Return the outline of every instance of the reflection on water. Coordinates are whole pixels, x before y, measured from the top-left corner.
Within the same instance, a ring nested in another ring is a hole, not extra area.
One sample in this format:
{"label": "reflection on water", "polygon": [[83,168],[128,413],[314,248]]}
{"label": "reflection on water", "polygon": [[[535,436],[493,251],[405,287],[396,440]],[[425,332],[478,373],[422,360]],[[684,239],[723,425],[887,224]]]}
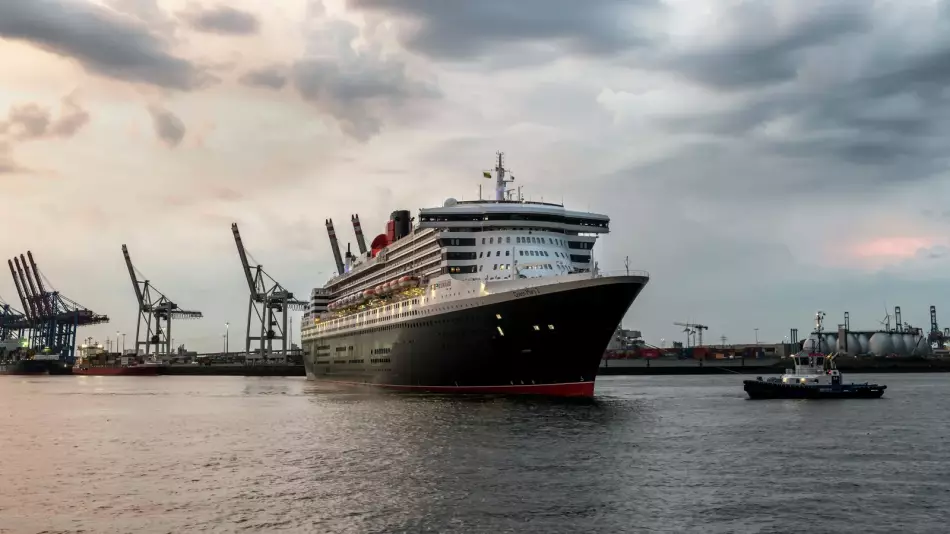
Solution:
{"label": "reflection on water", "polygon": [[[175,532],[189,531],[420,532],[814,532],[942,532],[950,507],[950,456],[945,445],[950,394],[941,375],[876,376],[890,386],[884,399],[868,401],[746,401],[739,377],[604,377],[593,400],[441,396],[345,389],[292,378],[190,377],[0,377],[0,474],[0,531]],[[801,508],[809,510],[810,522],[801,522]]]}

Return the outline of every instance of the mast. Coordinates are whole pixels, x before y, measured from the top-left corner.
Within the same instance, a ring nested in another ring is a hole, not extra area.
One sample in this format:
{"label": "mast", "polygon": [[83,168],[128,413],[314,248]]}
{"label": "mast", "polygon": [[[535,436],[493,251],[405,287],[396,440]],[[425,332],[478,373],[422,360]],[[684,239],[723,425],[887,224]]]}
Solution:
{"label": "mast", "polygon": [[[497,158],[495,169],[494,167],[496,183],[495,192],[495,200],[500,202],[505,200],[506,192],[506,184],[514,181],[514,177],[510,175],[510,171],[504,167],[504,153],[499,151],[500,152],[496,152]],[[506,175],[511,176],[510,179],[506,179]]]}

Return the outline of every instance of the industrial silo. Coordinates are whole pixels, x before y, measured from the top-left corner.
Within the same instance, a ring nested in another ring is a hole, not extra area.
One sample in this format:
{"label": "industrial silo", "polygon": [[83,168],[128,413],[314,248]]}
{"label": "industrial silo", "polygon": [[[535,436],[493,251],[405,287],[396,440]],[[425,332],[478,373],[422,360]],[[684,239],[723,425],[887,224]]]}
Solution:
{"label": "industrial silo", "polygon": [[899,333],[893,333],[890,335],[893,348],[892,350],[894,354],[902,356],[907,354],[907,349],[905,346],[903,335]]}
{"label": "industrial silo", "polygon": [[878,356],[883,356],[888,355],[894,352],[894,348],[892,342],[891,335],[885,332],[876,332],[869,338],[869,353]]}

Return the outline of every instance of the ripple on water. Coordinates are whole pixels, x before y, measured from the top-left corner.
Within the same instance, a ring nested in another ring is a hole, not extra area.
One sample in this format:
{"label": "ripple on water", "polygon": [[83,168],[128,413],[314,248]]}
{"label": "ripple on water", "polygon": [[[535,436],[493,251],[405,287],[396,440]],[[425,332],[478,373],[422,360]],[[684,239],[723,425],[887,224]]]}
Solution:
{"label": "ripple on water", "polygon": [[97,532],[521,532],[944,532],[950,508],[950,448],[946,447],[950,393],[943,375],[887,375],[888,394],[880,401],[747,401],[737,377],[606,377],[598,381],[598,400],[584,401],[376,394],[315,385],[299,379],[220,377],[113,377],[93,383],[75,376],[19,380],[0,377],[0,474],[0,531]]}

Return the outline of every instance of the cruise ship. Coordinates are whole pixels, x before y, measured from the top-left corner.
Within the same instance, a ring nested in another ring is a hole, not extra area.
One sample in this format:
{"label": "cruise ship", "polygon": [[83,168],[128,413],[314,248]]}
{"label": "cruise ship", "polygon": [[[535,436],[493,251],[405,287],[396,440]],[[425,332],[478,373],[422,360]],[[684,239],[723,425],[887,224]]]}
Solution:
{"label": "cruise ship", "polygon": [[625,270],[617,274],[600,271],[592,255],[597,237],[609,231],[609,216],[568,210],[563,205],[514,199],[507,186],[514,180],[498,152],[494,170],[482,172],[485,178],[495,178],[494,200],[458,201],[449,197],[441,207],[420,209],[417,220],[404,210],[393,211],[384,230],[367,245],[358,216],[352,216],[358,251],[342,254],[331,219],[326,222],[338,274],[311,293],[310,305],[300,325],[307,378],[351,385],[440,393],[530,394],[591,397],[600,360],[618,324],[649,279],[648,272]]}

